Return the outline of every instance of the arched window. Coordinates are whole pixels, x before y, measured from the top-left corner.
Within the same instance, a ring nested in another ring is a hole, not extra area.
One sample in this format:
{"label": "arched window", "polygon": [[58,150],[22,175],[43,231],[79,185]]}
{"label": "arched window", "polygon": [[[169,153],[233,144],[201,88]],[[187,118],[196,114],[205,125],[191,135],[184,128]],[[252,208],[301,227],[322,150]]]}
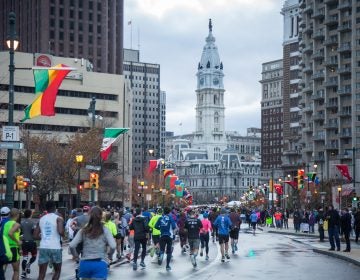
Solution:
{"label": "arched window", "polygon": [[214,123],[217,123],[215,124],[219,123],[219,116],[218,112],[215,112],[214,117]]}

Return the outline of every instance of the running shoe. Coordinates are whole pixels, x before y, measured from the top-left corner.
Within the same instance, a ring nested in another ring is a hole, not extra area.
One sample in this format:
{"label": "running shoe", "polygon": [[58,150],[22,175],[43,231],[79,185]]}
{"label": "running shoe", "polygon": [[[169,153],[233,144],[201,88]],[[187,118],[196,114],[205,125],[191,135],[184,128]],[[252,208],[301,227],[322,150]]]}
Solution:
{"label": "running shoe", "polygon": [[205,260],[209,260],[209,256],[207,255],[206,254]]}
{"label": "running shoe", "polygon": [[190,257],[192,265],[195,267],[196,266],[196,262],[195,257],[196,256],[192,255]]}
{"label": "running shoe", "polygon": [[221,262],[225,262],[225,256],[222,256],[221,261]]}
{"label": "running shoe", "polygon": [[171,268],[168,264],[168,266],[166,266],[166,270],[169,271],[171,270]]}
{"label": "running shoe", "polygon": [[22,273],[20,278],[22,279],[26,279],[27,277],[26,272],[24,272]]}
{"label": "running shoe", "polygon": [[203,252],[201,250],[200,254],[201,258],[203,256]]}
{"label": "running shoe", "polygon": [[153,257],[155,253],[155,249],[153,246],[150,250],[150,256]]}
{"label": "running shoe", "polygon": [[230,259],[230,256],[227,254],[225,254],[226,259]]}
{"label": "running shoe", "polygon": [[31,272],[30,266],[28,263],[26,266],[26,274],[30,274]]}
{"label": "running shoe", "polygon": [[145,264],[144,261],[141,261],[140,264],[141,267],[144,268],[147,266]]}
{"label": "running shoe", "polygon": [[158,258],[158,264],[161,265],[163,261],[163,256],[165,255],[161,254],[160,254]]}
{"label": "running shoe", "polygon": [[133,270],[136,271],[137,269],[137,263],[134,262],[133,265]]}

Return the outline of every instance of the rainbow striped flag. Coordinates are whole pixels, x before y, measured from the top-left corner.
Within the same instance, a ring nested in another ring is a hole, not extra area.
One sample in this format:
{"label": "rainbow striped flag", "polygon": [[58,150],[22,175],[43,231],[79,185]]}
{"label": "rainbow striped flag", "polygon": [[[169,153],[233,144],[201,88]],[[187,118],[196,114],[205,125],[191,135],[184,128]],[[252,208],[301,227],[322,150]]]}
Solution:
{"label": "rainbow striped flag", "polygon": [[39,116],[55,116],[55,103],[58,91],[59,88],[63,80],[70,71],[74,70],[74,68],[71,68],[63,64],[59,64],[54,67],[42,69],[43,68],[33,68],[34,72],[35,90],[36,98],[33,103],[26,107],[24,111],[25,115],[21,122]]}

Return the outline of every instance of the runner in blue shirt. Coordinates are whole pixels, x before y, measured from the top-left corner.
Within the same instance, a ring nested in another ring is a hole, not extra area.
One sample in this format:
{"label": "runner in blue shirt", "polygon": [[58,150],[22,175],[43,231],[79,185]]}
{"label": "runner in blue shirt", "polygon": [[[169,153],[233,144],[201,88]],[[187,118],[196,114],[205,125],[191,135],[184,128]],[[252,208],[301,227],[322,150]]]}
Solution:
{"label": "runner in blue shirt", "polygon": [[231,220],[230,219],[227,214],[227,210],[224,208],[222,208],[220,214],[216,219],[214,223],[218,230],[219,241],[221,253],[222,255],[221,262],[225,262],[225,256],[227,260],[231,258],[228,253],[229,244],[228,246],[229,238],[229,233],[232,226]]}

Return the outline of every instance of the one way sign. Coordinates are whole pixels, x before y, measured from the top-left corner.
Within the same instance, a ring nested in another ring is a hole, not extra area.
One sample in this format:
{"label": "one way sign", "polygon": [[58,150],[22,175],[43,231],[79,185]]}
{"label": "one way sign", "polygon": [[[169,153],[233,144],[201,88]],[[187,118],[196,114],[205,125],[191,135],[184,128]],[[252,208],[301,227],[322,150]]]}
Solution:
{"label": "one way sign", "polygon": [[15,142],[20,141],[19,134],[19,127],[17,126],[3,126],[2,135],[2,141],[13,142]]}

